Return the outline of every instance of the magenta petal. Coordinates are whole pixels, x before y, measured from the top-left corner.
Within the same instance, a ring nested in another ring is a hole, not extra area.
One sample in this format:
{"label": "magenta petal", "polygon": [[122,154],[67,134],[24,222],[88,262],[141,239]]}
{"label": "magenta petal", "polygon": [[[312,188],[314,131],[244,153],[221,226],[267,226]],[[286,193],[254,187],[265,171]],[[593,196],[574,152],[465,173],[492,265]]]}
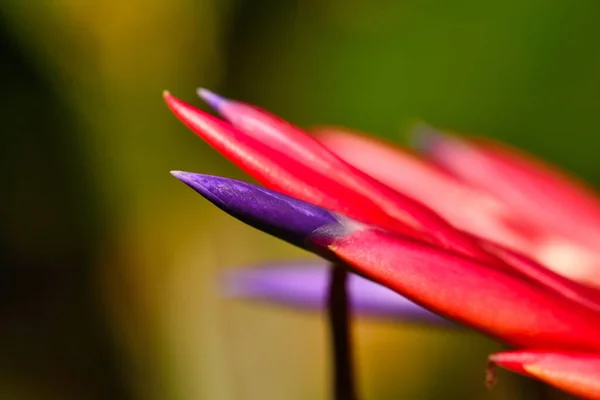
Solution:
{"label": "magenta petal", "polygon": [[[328,287],[330,276],[330,267],[325,263],[317,261],[307,261],[261,265],[249,268],[230,270],[225,273],[223,281],[223,292],[227,297],[253,299],[288,305],[303,309],[316,310],[325,308]],[[389,289],[385,287],[354,274],[350,274],[348,283],[351,302],[354,311],[363,316],[369,316],[398,319],[410,322],[429,323],[439,323],[451,326],[450,322],[428,311]]]}

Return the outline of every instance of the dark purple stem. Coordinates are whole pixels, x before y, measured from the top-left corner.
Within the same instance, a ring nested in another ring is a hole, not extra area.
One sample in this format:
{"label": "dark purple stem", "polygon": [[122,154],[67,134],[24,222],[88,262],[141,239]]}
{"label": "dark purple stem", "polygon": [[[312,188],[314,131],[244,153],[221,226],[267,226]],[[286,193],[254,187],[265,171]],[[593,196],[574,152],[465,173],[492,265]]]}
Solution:
{"label": "dark purple stem", "polygon": [[351,342],[349,297],[347,287],[348,273],[345,268],[334,265],[331,268],[331,279],[329,288],[328,303],[328,312],[332,343],[333,347],[333,367],[334,381],[333,386],[334,396],[334,400],[357,400],[356,390],[354,376],[353,356]]}

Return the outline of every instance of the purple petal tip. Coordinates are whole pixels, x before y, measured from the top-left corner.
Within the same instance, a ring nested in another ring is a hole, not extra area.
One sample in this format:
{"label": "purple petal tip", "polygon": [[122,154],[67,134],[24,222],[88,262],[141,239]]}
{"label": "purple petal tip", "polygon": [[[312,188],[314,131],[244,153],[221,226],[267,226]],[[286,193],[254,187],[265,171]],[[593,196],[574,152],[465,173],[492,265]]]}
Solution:
{"label": "purple petal tip", "polygon": [[215,181],[221,177],[214,177],[207,175],[199,174],[188,172],[175,170],[170,172],[172,176],[173,176],[190,187],[213,203],[221,203],[221,200],[215,194],[211,189],[214,185]]}
{"label": "purple petal tip", "polygon": [[172,171],[171,174],[190,187],[224,211],[242,221],[258,229],[273,235],[300,247],[305,247],[305,239],[316,230],[322,227],[338,224],[338,220],[327,210],[259,186],[227,178],[180,171]]}
{"label": "purple petal tip", "polygon": [[409,140],[410,146],[414,149],[418,151],[426,154],[436,147],[436,143],[445,135],[435,128],[427,124],[423,123],[419,123],[413,128],[409,134]]}
{"label": "purple petal tip", "polygon": [[169,173],[174,177],[180,180],[186,179],[185,178],[186,172],[177,170],[173,170]]}
{"label": "purple petal tip", "polygon": [[198,96],[204,100],[209,106],[218,111],[225,103],[229,102],[229,100],[207,89],[199,88],[197,91]]}

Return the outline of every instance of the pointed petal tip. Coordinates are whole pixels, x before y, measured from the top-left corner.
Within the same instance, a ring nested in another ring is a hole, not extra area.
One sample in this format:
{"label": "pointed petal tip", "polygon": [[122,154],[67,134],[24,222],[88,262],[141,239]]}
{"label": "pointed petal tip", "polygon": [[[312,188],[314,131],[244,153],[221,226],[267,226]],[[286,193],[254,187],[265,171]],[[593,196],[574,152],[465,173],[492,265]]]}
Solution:
{"label": "pointed petal tip", "polygon": [[597,379],[600,372],[600,356],[593,352],[582,352],[531,350],[514,350],[491,355],[489,361],[509,370],[541,381],[567,392],[586,399],[600,399],[600,384]]}
{"label": "pointed petal tip", "polygon": [[413,127],[408,136],[410,147],[420,152],[424,153],[428,153],[435,145],[440,139],[444,138],[445,135],[437,129],[430,125],[422,122],[420,122]]}
{"label": "pointed petal tip", "polygon": [[410,147],[421,153],[431,156],[436,159],[448,148],[467,148],[469,145],[468,140],[451,132],[446,132],[425,123],[418,123],[409,134],[409,139]]}
{"label": "pointed petal tip", "polygon": [[213,92],[207,89],[203,88],[198,88],[197,91],[198,96],[206,102],[209,106],[218,111],[226,103],[230,101],[228,99]]}
{"label": "pointed petal tip", "polygon": [[300,247],[305,247],[305,241],[314,231],[325,226],[340,224],[338,220],[330,211],[265,188],[245,182],[222,177],[179,171],[172,171],[172,175],[186,184],[215,205],[236,218],[258,229],[273,235]]}
{"label": "pointed petal tip", "polygon": [[527,373],[526,369],[527,365],[535,363],[539,358],[541,353],[534,351],[525,352],[515,351],[507,351],[491,354],[488,358],[489,362],[508,370],[518,373],[526,375]]}
{"label": "pointed petal tip", "polygon": [[189,185],[193,182],[193,176],[197,174],[195,174],[188,172],[177,170],[174,170],[170,171],[170,174],[177,179]]}
{"label": "pointed petal tip", "polygon": [[206,197],[206,181],[205,177],[211,177],[207,175],[198,174],[190,172],[175,170],[169,172],[175,178],[189,186],[196,191],[205,197]]}
{"label": "pointed petal tip", "polygon": [[162,93],[163,98],[169,108],[173,111],[175,111],[176,106],[182,101],[177,98],[171,94],[171,92],[165,89]]}
{"label": "pointed petal tip", "polygon": [[174,97],[170,92],[169,90],[163,90],[162,95],[163,98],[169,107],[171,107],[171,104],[174,99]]}
{"label": "pointed petal tip", "polygon": [[170,172],[172,176],[184,183],[208,200],[220,208],[226,208],[233,199],[222,198],[223,187],[234,186],[236,181],[222,177],[175,170]]}

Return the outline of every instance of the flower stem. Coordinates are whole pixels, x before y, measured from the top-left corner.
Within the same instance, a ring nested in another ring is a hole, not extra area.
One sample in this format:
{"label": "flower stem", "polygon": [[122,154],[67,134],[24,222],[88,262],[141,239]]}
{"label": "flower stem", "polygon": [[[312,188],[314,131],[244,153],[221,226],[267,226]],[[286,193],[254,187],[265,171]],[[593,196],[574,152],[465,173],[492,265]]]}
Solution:
{"label": "flower stem", "polygon": [[334,400],[357,400],[354,376],[353,360],[351,342],[350,321],[351,317],[347,284],[348,273],[345,268],[339,266],[333,265],[331,269],[331,277],[329,289],[328,306],[328,313],[333,349]]}

